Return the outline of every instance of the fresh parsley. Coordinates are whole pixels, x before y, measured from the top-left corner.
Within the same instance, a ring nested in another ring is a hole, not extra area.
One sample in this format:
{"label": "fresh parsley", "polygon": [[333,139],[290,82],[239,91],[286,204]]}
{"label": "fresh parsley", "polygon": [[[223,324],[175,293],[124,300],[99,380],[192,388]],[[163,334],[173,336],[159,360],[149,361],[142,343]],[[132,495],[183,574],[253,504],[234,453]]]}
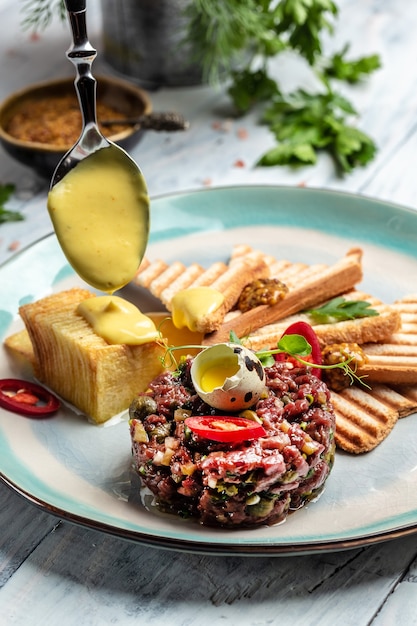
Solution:
{"label": "fresh parsley", "polygon": [[374,142],[365,134],[350,124],[347,120],[357,113],[348,100],[330,89],[321,94],[311,94],[301,89],[288,96],[276,95],[265,112],[263,118],[264,123],[268,124],[277,141],[277,145],[262,156],[257,164],[266,166],[281,165],[299,165],[316,163],[318,152],[325,149],[332,155],[339,169],[343,172],[349,172],[358,165],[364,165],[374,157],[376,150]]}
{"label": "fresh parsley", "polygon": [[[315,164],[319,151],[326,151],[333,157],[336,168],[342,174],[348,173],[358,166],[364,166],[372,160],[376,153],[376,145],[370,137],[356,126],[358,114],[351,102],[336,91],[334,84],[337,80],[353,85],[381,67],[380,60],[377,54],[348,60],[349,45],[326,59],[323,52],[323,34],[332,33],[338,14],[337,4],[330,0],[195,0],[186,8],[189,24],[186,40],[195,52],[196,60],[201,61],[207,79],[212,82],[229,77],[232,81],[228,92],[239,114],[244,114],[258,105],[264,105],[260,114],[260,121],[269,126],[276,140],[276,145],[258,159],[257,166],[294,166]],[[282,93],[277,78],[271,75],[268,60],[287,50],[295,52],[306,60],[323,87],[315,92],[308,92],[302,89],[286,94]]]}
{"label": "fresh parsley", "polygon": [[306,312],[316,323],[323,324],[337,322],[353,319],[380,315],[377,310],[371,308],[371,304],[368,302],[360,300],[348,300],[343,297],[337,297],[322,306],[316,309],[307,310]]}
{"label": "fresh parsley", "polygon": [[381,64],[379,56],[375,54],[363,57],[356,60],[348,61],[346,57],[350,46],[346,44],[342,51],[333,55],[327,62],[323,60],[323,74],[324,78],[331,79],[333,78],[353,84],[360,82],[364,76],[380,68]]}
{"label": "fresh parsley", "polygon": [[13,193],[15,189],[14,185],[10,184],[0,184],[0,224],[7,222],[20,221],[24,219],[23,215],[16,211],[12,211],[5,208],[5,205],[8,201]]}

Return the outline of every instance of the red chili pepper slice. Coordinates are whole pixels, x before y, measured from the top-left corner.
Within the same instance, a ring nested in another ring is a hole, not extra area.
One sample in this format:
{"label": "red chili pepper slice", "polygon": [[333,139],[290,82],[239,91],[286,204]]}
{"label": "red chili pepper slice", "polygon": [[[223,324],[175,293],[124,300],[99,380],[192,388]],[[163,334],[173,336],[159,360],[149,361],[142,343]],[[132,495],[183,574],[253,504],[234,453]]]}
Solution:
{"label": "red chili pepper slice", "polygon": [[55,396],[41,386],[31,382],[17,379],[0,379],[0,406],[8,410],[22,415],[34,417],[43,417],[48,416],[56,412],[60,407],[60,402]]}
{"label": "red chili pepper slice", "polygon": [[193,432],[201,437],[214,441],[223,442],[235,442],[256,439],[265,436],[266,432],[263,426],[255,421],[244,418],[229,416],[192,416],[185,419],[185,423]]}
{"label": "red chili pepper slice", "polygon": [[[303,358],[304,361],[308,361],[314,364],[321,365],[322,363],[322,355],[319,341],[316,334],[311,325],[303,321],[299,321],[290,325],[283,334],[282,336],[292,334],[302,335],[311,346],[311,354]],[[283,354],[279,354],[274,356],[278,361],[289,360],[295,364],[298,364],[297,358]],[[312,367],[311,372],[312,374],[321,379],[322,375],[321,369]]]}

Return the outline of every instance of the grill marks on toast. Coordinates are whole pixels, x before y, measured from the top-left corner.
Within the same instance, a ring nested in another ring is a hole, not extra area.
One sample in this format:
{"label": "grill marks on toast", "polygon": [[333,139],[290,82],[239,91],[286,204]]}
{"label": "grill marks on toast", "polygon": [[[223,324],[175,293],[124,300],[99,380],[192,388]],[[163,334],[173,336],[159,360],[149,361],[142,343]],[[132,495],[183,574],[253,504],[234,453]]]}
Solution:
{"label": "grill marks on toast", "polygon": [[[331,392],[337,426],[335,438],[339,448],[355,455],[372,450],[392,431],[398,419],[417,411],[417,294],[408,296],[391,305],[386,305],[376,298],[354,288],[362,277],[360,249],[351,250],[341,261],[330,267],[323,264],[309,265],[276,259],[244,244],[233,247],[229,264],[218,262],[206,269],[196,264],[187,267],[177,262],[173,268],[161,261],[144,260],[135,281],[161,300],[169,311],[173,296],[180,290],[200,285],[211,286],[226,294],[247,264],[256,265],[261,260],[266,267],[268,276],[277,278],[287,285],[289,292],[275,307],[260,306],[244,314],[235,310],[226,310],[218,330],[205,337],[206,345],[228,340],[231,329],[239,336],[247,336],[244,343],[255,350],[275,347],[284,330],[292,323],[300,319],[311,323],[311,319],[298,311],[320,305],[339,294],[348,299],[365,300],[379,312],[378,316],[330,324],[316,325],[315,330],[323,347],[331,343],[352,342],[361,344],[368,358],[368,368],[357,373],[364,376],[371,389],[354,386],[339,392]],[[232,299],[237,302],[236,287]]]}
{"label": "grill marks on toast", "polygon": [[305,266],[297,264],[296,271],[292,263],[288,271],[276,274],[270,269],[272,277],[276,277],[287,285],[288,291],[285,297],[272,306],[262,305],[254,308],[244,313],[233,312],[225,316],[224,322],[218,330],[205,338],[204,343],[210,345],[228,340],[229,335],[232,330],[240,337],[245,337],[259,328],[310,307],[318,305],[325,301],[352,289],[356,283],[362,279],[361,253],[360,249],[352,249],[340,260],[331,266],[323,265]]}
{"label": "grill marks on toast", "polygon": [[339,393],[331,392],[331,399],[336,415],[336,431],[335,436],[336,444],[345,451],[357,454],[371,450],[381,442],[391,431],[398,419],[398,411],[376,397],[373,391],[366,391],[355,387],[351,387]]}
{"label": "grill marks on toast", "polygon": [[358,454],[370,451],[383,441],[392,430],[399,418],[404,417],[414,412],[417,408],[417,388],[414,389],[415,393],[405,388],[376,384],[370,390],[357,387],[351,387],[339,393],[331,392],[331,397],[336,416],[336,428],[335,439],[338,447],[350,453]]}
{"label": "grill marks on toast", "polygon": [[409,295],[390,306],[400,315],[400,326],[390,337],[381,342],[364,344],[362,348],[368,361],[362,368],[358,369],[358,375],[367,377],[369,383],[379,382],[389,384],[417,384],[417,295]]}
{"label": "grill marks on toast", "polygon": [[373,309],[378,310],[378,316],[342,321],[335,324],[318,324],[307,315],[300,313],[287,317],[275,323],[269,324],[249,335],[245,340],[245,345],[255,350],[274,348],[285,330],[293,323],[297,321],[305,321],[313,326],[322,348],[329,344],[349,342],[360,344],[388,339],[401,325],[401,317],[399,312],[372,296],[360,291],[354,290],[342,295],[347,299],[354,300],[363,300],[369,302]]}
{"label": "grill marks on toast", "polygon": [[[339,448],[352,453],[362,453],[373,449],[389,434],[398,419],[417,411],[417,296],[412,295],[394,303],[391,307],[400,314],[401,326],[389,339],[386,343],[375,343],[362,346],[368,360],[366,366],[357,370],[358,375],[368,376],[365,380],[372,388],[368,390],[352,387],[338,393],[332,392],[332,399],[336,414],[336,442]],[[371,403],[363,409],[363,398],[372,399]]]}
{"label": "grill marks on toast", "polygon": [[224,297],[224,301],[220,308],[216,311],[198,321],[196,331],[209,334],[220,327],[226,314],[236,303],[244,287],[255,279],[268,277],[270,272],[261,252],[232,260],[227,264],[220,262],[213,263],[209,268],[205,269],[197,264],[186,266],[180,262],[175,262],[169,265],[159,259],[151,263],[147,258],[141,265],[135,277],[135,283],[147,289],[164,304],[168,311],[172,311],[172,300],[176,293],[185,289],[204,286],[211,287],[222,293]]}

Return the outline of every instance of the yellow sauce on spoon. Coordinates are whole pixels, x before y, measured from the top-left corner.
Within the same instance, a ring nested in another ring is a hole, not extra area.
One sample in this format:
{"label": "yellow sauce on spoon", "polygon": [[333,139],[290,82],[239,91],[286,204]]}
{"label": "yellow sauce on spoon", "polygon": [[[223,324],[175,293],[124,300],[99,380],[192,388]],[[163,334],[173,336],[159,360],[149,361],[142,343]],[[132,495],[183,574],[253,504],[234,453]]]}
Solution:
{"label": "yellow sauce on spoon", "polygon": [[147,244],[149,229],[149,200],[145,181],[138,167],[117,147],[110,146],[99,150],[81,161],[55,185],[51,189],[48,196],[48,210],[59,242],[69,262],[81,278],[94,287],[105,292],[112,293],[132,280],[141,261]]}

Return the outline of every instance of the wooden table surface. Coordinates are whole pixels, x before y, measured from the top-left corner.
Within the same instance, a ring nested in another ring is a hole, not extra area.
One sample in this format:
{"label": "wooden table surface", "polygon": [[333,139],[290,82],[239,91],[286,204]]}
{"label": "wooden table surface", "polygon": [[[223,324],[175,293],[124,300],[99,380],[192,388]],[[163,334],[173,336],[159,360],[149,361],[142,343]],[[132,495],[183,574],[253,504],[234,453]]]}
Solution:
{"label": "wooden table surface", "polygon": [[[170,624],[179,626],[230,625],[253,626],[282,624],[376,626],[417,624],[417,534],[349,551],[291,557],[249,557],[188,554],[143,546],[64,521],[33,506],[1,482],[0,493],[0,623],[24,625]],[[335,36],[327,42],[328,49],[340,49],[343,43],[350,40],[352,56],[379,52],[384,66],[364,84],[346,90],[360,112],[359,125],[378,142],[378,154],[371,164],[343,178],[337,176],[330,160],[323,154],[316,166],[291,171],[286,168],[255,168],[255,160],[273,143],[267,129],[258,125],[255,113],[237,121],[230,118],[227,99],[222,88],[200,87],[157,90],[151,94],[154,110],[180,110],[192,124],[187,134],[166,135],[149,132],[132,153],[143,169],[151,195],[215,186],[262,184],[299,185],[357,193],[417,209],[417,3],[406,0],[344,0],[338,3],[340,13]],[[64,54],[70,43],[68,28],[56,22],[36,41],[20,28],[20,4],[14,0],[0,0],[1,99],[30,83],[49,78],[74,75]],[[45,207],[48,182],[36,176],[30,169],[15,162],[0,149],[0,182],[16,184],[16,193],[9,207],[23,211],[24,222],[0,225],[0,262],[52,230]],[[282,86],[289,89],[309,82],[303,64],[286,55],[276,68]],[[89,35],[99,54],[94,71],[113,73],[100,57],[100,12],[97,0],[89,0]],[[410,276],[410,292],[415,290],[416,276]]]}

